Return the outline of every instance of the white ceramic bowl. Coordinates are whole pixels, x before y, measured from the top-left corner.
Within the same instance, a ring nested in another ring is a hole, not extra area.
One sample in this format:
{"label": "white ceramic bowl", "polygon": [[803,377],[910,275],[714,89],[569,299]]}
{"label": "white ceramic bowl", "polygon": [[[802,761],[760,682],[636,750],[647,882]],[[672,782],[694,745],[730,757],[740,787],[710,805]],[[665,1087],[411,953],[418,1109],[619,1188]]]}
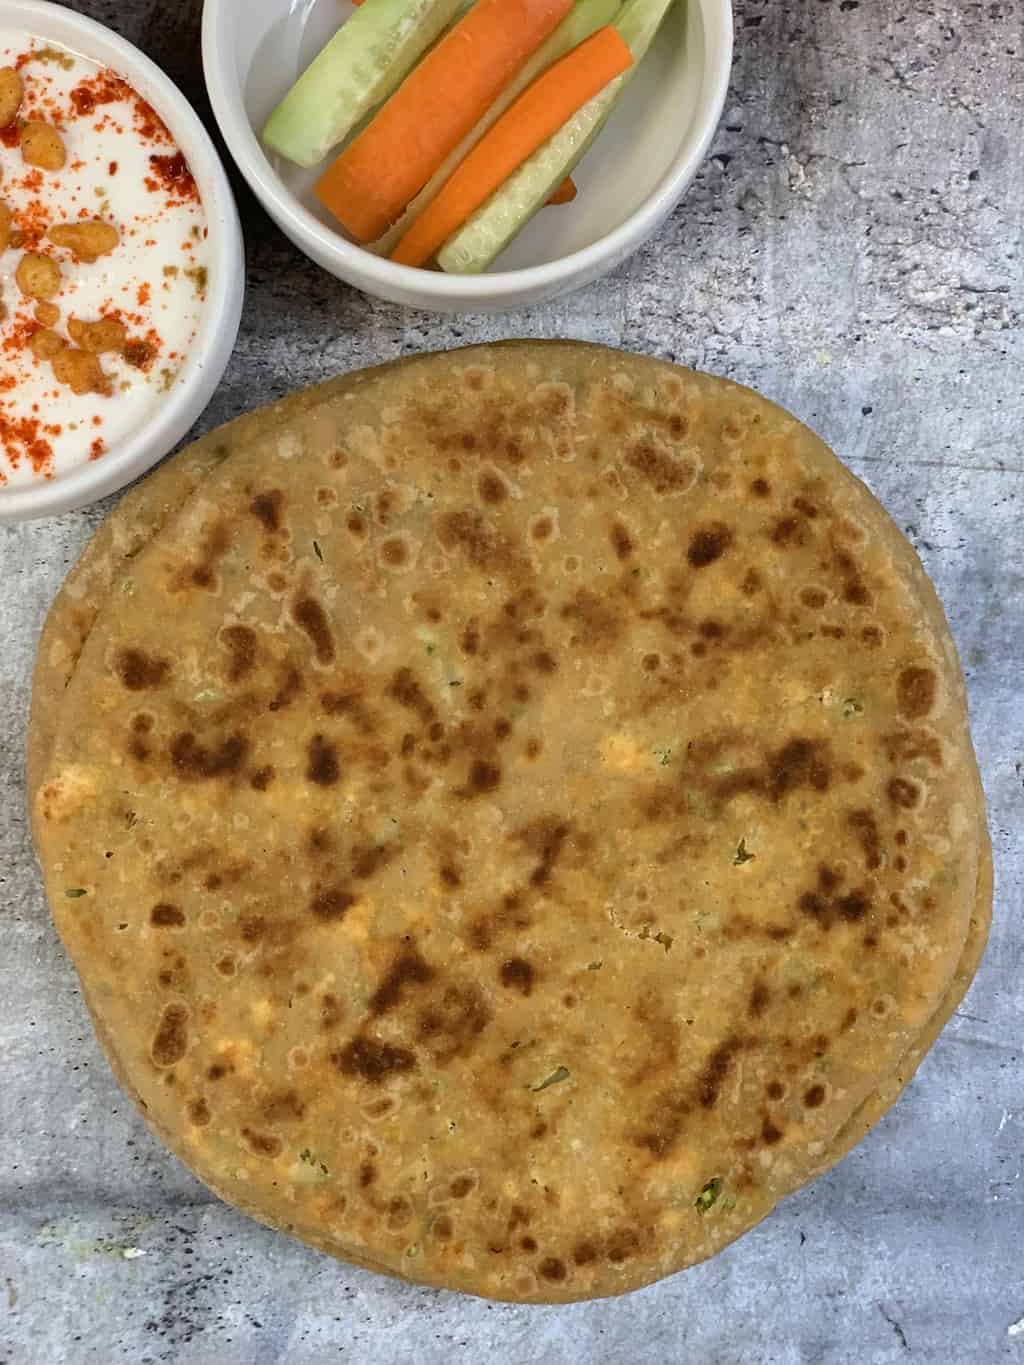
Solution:
{"label": "white ceramic bowl", "polygon": [[337,26],[340,0],[246,0],[243,23],[237,0],[205,0],[203,35],[204,66],[210,98],[223,135],[242,172],[272,218],[300,250],[332,274],[369,293],[398,303],[445,312],[499,311],[540,302],[599,278],[629,256],[662,224],[690,184],[707,151],[724,104],[731,65],[732,13],[730,0],[679,0],[609,123],[576,174],[581,196],[570,206],[540,212],[487,274],[461,277],[396,265],[357,246],[335,229],[310,192],[316,176],[267,159],[257,135],[276,103]]}
{"label": "white ceramic bowl", "polygon": [[186,433],[207,406],[229,360],[237,334],[244,292],[244,257],[240,225],[228,180],[212,143],[195,112],[176,86],[140,51],[107,28],[60,5],[38,0],[0,0],[0,26],[20,28],[44,40],[53,40],[109,68],[129,82],[163,119],[189,162],[203,201],[209,230],[209,285],[198,336],[177,381],[143,428],[111,447],[101,458],[57,478],[24,487],[0,489],[0,524],[60,513],[83,506],[121,488],[156,464]]}

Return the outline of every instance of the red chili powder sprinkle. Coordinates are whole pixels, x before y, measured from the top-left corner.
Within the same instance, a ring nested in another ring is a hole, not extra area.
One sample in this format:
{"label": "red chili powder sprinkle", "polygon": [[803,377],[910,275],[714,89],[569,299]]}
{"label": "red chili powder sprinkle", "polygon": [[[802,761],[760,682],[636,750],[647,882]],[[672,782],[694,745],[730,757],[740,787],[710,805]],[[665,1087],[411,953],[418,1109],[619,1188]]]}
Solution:
{"label": "red chili powder sprinkle", "polygon": [[106,445],[102,438],[96,438],[92,443],[90,449],[90,460],[95,460],[105,453],[106,449]]}
{"label": "red chili powder sprinkle", "polygon": [[6,354],[11,355],[20,352],[26,348],[35,334],[40,330],[39,324],[32,318],[21,315],[16,317],[8,334],[4,337],[0,347]]}
{"label": "red chili powder sprinkle", "polygon": [[144,307],[150,302],[151,296],[151,288],[148,282],[140,285],[137,291],[137,302],[140,307]]}
{"label": "red chili powder sprinkle", "polygon": [[[109,70],[104,70],[84,80],[71,92],[72,105],[77,114],[84,117],[93,114],[98,106],[121,102],[127,103],[131,108],[136,132],[141,140],[161,144],[173,144],[173,139],[164,122],[148,102],[137,93],[133,87]],[[116,174],[117,164],[112,162],[110,174]]]}
{"label": "red chili powder sprinkle", "polygon": [[119,164],[115,159],[109,163],[108,174],[112,177],[118,173],[119,168]]}
{"label": "red chili powder sprinkle", "polygon": [[20,131],[16,120],[0,130],[0,141],[6,147],[10,149],[17,148],[20,143]]}
{"label": "red chili powder sprinkle", "polygon": [[0,412],[0,440],[12,468],[17,468],[23,458],[28,458],[35,473],[45,473],[54,457],[52,447],[43,434],[45,428],[38,418],[12,418]]}
{"label": "red chili powder sprinkle", "polygon": [[[184,155],[179,151],[171,155],[150,155],[149,160],[154,176],[172,195],[171,203],[199,202],[198,188]],[[148,176],[146,182],[148,188],[159,188],[153,185]]]}
{"label": "red chili powder sprinkle", "polygon": [[101,70],[95,75],[84,79],[72,91],[70,96],[75,112],[81,116],[87,116],[93,113],[97,106],[123,101],[129,102],[138,97],[131,86],[108,70]]}

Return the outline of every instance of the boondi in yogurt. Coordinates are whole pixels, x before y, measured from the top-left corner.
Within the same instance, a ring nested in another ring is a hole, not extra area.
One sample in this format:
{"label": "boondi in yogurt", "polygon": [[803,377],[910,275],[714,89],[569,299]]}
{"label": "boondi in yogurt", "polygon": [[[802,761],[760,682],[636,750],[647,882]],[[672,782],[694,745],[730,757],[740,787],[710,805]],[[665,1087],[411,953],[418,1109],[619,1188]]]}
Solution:
{"label": "boondi in yogurt", "polygon": [[207,284],[207,224],[199,192],[184,155],[153,108],[124,80],[88,59],[14,29],[0,27],[0,488],[54,478],[104,453],[143,426],[174,384],[199,330]]}

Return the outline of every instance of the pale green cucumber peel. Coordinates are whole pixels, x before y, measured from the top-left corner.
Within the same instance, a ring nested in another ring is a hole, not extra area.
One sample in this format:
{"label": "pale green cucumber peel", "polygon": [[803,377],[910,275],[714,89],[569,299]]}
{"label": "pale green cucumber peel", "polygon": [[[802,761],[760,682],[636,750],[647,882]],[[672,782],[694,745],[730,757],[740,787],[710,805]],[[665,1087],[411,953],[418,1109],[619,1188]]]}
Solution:
{"label": "pale green cucumber peel", "polygon": [[548,200],[555,189],[573,171],[600,132],[628,81],[632,78],[646,54],[674,0],[629,0],[613,24],[633,53],[633,66],[582,107],[572,119],[518,168],[496,193],[451,237],[438,254],[437,262],[446,273],[471,274],[484,271]]}
{"label": "pale green cucumber peel", "polygon": [[271,115],[262,133],[267,147],[306,169],[315,166],[343,141],[364,116],[392,94],[426,50],[451,21],[460,5],[460,0],[365,0],[321,51]]}
{"label": "pale green cucumber peel", "polygon": [[525,64],[472,131],[446,160],[392,228],[368,248],[376,254],[388,255],[412,224],[433,200],[454,171],[477,143],[526,88],[554,62],[566,54],[600,28],[613,21],[622,9],[622,0],[579,0],[542,45]]}

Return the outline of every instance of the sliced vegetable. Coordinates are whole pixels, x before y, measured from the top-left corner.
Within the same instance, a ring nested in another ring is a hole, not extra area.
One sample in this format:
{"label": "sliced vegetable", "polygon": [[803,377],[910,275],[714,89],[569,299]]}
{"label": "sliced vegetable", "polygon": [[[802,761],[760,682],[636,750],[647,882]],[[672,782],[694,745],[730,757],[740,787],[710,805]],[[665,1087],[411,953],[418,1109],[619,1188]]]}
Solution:
{"label": "sliced vegetable", "polygon": [[450,273],[478,273],[487,268],[542,206],[565,177],[571,173],[602,128],[623,89],[648,50],[674,0],[629,0],[613,24],[630,49],[634,60],[630,71],[604,88],[510,176],[500,189],[450,238],[436,257],[441,268]]}
{"label": "sliced vegetable", "polygon": [[265,125],[264,140],[268,147],[303,167],[313,167],[344,139],[368,112],[388,98],[452,19],[461,0],[367,0],[363,7],[344,24],[287,94]]}
{"label": "sliced vegetable", "polygon": [[388,255],[485,133],[533,81],[554,62],[577,46],[593,33],[613,20],[622,8],[622,0],[577,0],[570,12],[506,87],[467,136],[447,158],[407,208],[400,220],[370,247],[377,254]]}
{"label": "sliced vegetable", "polygon": [[461,164],[439,194],[393,250],[391,259],[399,264],[422,266],[480,205],[484,203],[525,160],[585,104],[629,68],[633,60],[630,49],[615,29],[607,25],[549,68],[512,105]]}
{"label": "sliced vegetable", "polygon": [[[504,88],[569,11],[574,0],[478,0],[465,16],[439,41],[319,181],[315,194],[351,234],[361,241],[375,241],[392,224],[450,154],[468,134]],[[368,5],[350,20],[350,24],[367,13]]]}
{"label": "sliced vegetable", "polygon": [[569,176],[561,183],[546,201],[548,206],[558,206],[573,202],[577,198],[578,190],[574,180]]}

